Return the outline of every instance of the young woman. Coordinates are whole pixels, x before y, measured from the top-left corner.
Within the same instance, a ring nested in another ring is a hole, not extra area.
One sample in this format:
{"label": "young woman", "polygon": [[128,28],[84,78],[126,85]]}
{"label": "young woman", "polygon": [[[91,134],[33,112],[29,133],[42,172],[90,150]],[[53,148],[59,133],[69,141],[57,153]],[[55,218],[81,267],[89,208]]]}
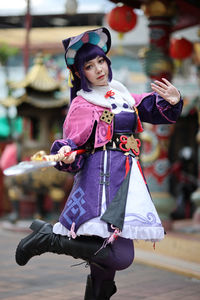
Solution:
{"label": "young woman", "polygon": [[151,84],[152,92],[139,95],[133,94],[131,95],[124,85],[112,79],[111,63],[106,55],[110,48],[111,40],[109,31],[105,28],[100,28],[63,41],[65,52],[66,64],[70,70],[72,82],[71,93],[71,105],[63,126],[63,139],[55,141],[52,146],[51,153],[61,155],[62,161],[55,166],[60,170],[75,173],[74,184],[70,195],[62,212],[58,223],[53,226],[42,221],[35,220],[30,227],[34,231],[19,243],[16,253],[16,260],[19,265],[25,265],[31,257],[47,252],[70,255],[76,258],[82,258],[90,264],[91,273],[88,277],[84,300],[109,299],[117,291],[114,280],[115,272],[126,268],[131,264],[134,258],[134,251],[133,240],[145,240],[155,242],[164,238],[164,230],[151,198],[139,161],[140,141],[135,135],[142,130],[141,121],[153,124],[174,124],[181,113],[182,103],[178,90],[166,79]]}

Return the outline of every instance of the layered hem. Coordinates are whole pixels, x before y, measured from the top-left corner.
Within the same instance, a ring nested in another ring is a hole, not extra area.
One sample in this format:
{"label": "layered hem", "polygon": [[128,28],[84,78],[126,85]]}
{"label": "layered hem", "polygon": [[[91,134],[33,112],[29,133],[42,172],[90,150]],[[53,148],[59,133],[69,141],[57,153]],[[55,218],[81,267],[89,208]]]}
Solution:
{"label": "layered hem", "polygon": [[[164,228],[161,226],[157,227],[139,226],[134,227],[130,225],[124,225],[124,227],[120,235],[120,237],[133,240],[143,240],[147,241],[156,242],[161,240],[164,239]],[[109,238],[112,233],[108,231],[107,226],[107,224],[97,219],[98,220],[93,220],[88,223],[89,224],[84,224],[80,227],[76,233],[76,235],[80,236],[81,235],[94,235],[99,236],[103,238]],[[55,234],[59,234],[61,235],[70,237],[71,235],[71,231],[70,231],[59,222],[53,226],[53,231]]]}
{"label": "layered hem", "polygon": [[[154,242],[161,241],[164,237],[164,228],[163,228],[159,217],[157,213],[146,185],[142,174],[138,167],[137,160],[133,158],[132,160],[131,177],[130,179],[131,183],[129,186],[126,207],[123,229],[119,236],[127,239],[136,240],[142,240]],[[72,230],[68,230],[63,224],[59,222],[54,225],[53,230],[54,233],[66,236],[72,236],[72,234],[79,235],[94,235],[99,236],[103,238],[107,238],[111,236],[112,232],[108,232],[108,224],[100,219],[106,210],[106,196],[105,185],[103,185],[102,200],[101,215],[97,217],[91,219],[82,224],[74,234]],[[107,165],[107,151],[105,151],[104,160],[104,172],[106,175]]]}

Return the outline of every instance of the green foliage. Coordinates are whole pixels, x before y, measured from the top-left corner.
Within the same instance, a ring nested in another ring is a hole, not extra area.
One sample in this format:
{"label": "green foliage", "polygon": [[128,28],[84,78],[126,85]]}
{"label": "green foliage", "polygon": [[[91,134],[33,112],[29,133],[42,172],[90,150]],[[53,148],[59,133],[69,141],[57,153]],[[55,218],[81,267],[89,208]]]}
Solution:
{"label": "green foliage", "polygon": [[0,63],[4,66],[6,66],[8,61],[11,56],[14,56],[18,54],[19,53],[19,49],[15,47],[12,47],[6,44],[0,44]]}
{"label": "green foliage", "polygon": [[8,138],[11,134],[13,136],[15,134],[21,134],[23,129],[23,124],[22,119],[23,118],[19,117],[12,119],[8,120],[8,118],[6,117],[1,117],[0,120],[0,140]]}

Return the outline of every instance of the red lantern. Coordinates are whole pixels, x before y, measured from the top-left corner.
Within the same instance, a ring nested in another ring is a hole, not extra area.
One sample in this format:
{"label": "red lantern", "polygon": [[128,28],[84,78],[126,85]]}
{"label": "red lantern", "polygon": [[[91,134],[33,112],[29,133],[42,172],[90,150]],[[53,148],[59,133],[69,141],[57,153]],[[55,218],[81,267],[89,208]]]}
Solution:
{"label": "red lantern", "polygon": [[110,13],[107,14],[107,21],[110,27],[114,30],[120,33],[125,33],[133,29],[135,26],[137,22],[137,15],[136,15],[131,7],[124,5],[122,6],[118,6],[111,10]]}
{"label": "red lantern", "polygon": [[193,44],[189,41],[184,38],[180,38],[182,39],[172,39],[170,43],[170,56],[175,59],[180,59],[180,60],[188,58],[192,53],[193,49]]}

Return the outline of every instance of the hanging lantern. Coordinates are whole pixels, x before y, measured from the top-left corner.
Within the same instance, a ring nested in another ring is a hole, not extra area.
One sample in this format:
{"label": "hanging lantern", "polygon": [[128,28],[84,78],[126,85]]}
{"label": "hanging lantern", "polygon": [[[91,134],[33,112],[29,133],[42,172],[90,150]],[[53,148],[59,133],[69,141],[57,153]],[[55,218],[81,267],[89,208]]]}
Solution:
{"label": "hanging lantern", "polygon": [[107,14],[107,21],[110,27],[121,34],[125,33],[131,30],[136,26],[137,20],[137,16],[131,7],[124,5],[122,6],[118,6],[111,10],[110,13]]}
{"label": "hanging lantern", "polygon": [[170,55],[172,58],[182,60],[188,58],[192,54],[193,48],[193,44],[191,42],[184,38],[180,38],[182,39],[172,39],[170,43]]}

